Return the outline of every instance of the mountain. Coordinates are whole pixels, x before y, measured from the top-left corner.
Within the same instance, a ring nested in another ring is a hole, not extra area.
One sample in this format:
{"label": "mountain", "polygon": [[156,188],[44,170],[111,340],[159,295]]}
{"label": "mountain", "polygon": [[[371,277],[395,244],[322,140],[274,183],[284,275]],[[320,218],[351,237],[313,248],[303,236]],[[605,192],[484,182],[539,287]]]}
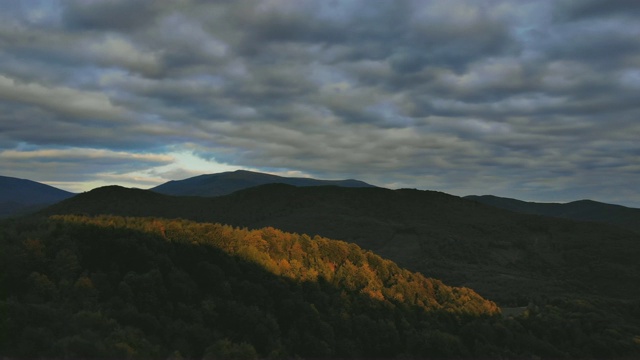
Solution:
{"label": "mountain", "polygon": [[364,182],[352,179],[346,180],[319,180],[310,178],[288,177],[283,177],[274,175],[243,170],[237,170],[237,171],[203,175],[177,181],[171,181],[150,189],[156,192],[169,195],[192,196],[208,196],[206,197],[225,195],[240,190],[260,185],[275,183],[281,183],[301,187],[331,185],[346,187],[374,187]]}
{"label": "mountain", "polygon": [[351,242],[396,262],[402,266],[453,285],[471,287],[482,295],[503,305],[525,305],[533,299],[542,296],[570,295],[617,299],[632,299],[640,296],[640,270],[637,266],[637,255],[640,251],[640,235],[631,231],[604,224],[516,213],[440,192],[412,190],[392,190],[380,188],[348,188],[332,186],[312,187],[296,187],[279,183],[250,188],[216,198],[167,196],[149,191],[116,187],[100,188],[61,202],[45,210],[42,215],[65,214],[110,214],[126,216],[146,216],[216,222],[255,229],[270,226],[290,232],[318,235]]}
{"label": "mountain", "polygon": [[606,223],[626,228],[640,233],[640,209],[604,203],[591,200],[582,200],[565,203],[547,203],[527,202],[515,199],[486,195],[480,196],[473,195],[464,197],[484,204],[517,212],[531,214],[564,218],[581,221],[590,221]]}
{"label": "mountain", "polygon": [[74,194],[54,187],[29,180],[16,178],[12,177],[0,176],[0,218],[31,212],[42,208],[46,206],[68,198],[73,196]]}

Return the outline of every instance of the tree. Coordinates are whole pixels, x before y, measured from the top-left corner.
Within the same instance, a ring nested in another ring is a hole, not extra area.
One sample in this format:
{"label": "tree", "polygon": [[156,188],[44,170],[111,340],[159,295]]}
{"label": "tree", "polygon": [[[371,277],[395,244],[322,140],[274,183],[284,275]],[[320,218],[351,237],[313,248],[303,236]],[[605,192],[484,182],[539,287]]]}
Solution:
{"label": "tree", "polygon": [[217,341],[211,346],[206,349],[204,359],[227,359],[248,360],[257,359],[258,355],[253,346],[250,344],[243,342],[239,343],[235,343],[226,338]]}

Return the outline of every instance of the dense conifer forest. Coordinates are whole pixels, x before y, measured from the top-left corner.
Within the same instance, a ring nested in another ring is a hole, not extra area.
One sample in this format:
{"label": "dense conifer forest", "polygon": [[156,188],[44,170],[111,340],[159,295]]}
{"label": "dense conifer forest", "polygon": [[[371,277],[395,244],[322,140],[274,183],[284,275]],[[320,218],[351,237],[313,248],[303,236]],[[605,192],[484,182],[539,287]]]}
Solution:
{"label": "dense conifer forest", "polygon": [[0,228],[0,291],[0,354],[10,358],[62,357],[156,358],[179,357],[189,358],[394,357],[442,358],[447,357],[632,357],[640,354],[640,327],[622,319],[640,318],[640,302],[626,302],[616,309],[601,309],[596,301],[556,300],[522,309],[514,317],[469,289],[452,287],[407,270],[353,244],[266,228],[256,230],[182,220],[104,216],[64,216],[3,221]]}

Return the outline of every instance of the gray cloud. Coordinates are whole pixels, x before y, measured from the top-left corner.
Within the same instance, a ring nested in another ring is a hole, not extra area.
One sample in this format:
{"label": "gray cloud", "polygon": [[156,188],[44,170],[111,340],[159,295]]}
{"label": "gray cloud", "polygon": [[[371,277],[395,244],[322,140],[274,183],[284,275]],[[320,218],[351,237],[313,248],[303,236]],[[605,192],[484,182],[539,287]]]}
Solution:
{"label": "gray cloud", "polygon": [[[141,154],[104,150],[67,148],[59,149],[33,150],[29,149],[7,150],[0,150],[0,165],[4,169],[11,169],[11,174],[16,177],[27,178],[54,184],[60,183],[70,185],[68,188],[74,191],[80,191],[73,184],[78,182],[99,183],[107,179],[116,178],[121,181],[133,180],[127,174],[138,169],[165,165],[172,162],[173,158],[167,155],[151,154]],[[145,178],[140,178],[132,183],[144,183]]]}
{"label": "gray cloud", "polygon": [[[637,94],[640,90],[640,15],[634,2],[512,1],[507,0],[461,1],[328,2],[324,1],[115,1],[67,1],[0,4],[0,146],[3,174],[52,181],[69,187],[110,182],[151,186],[167,176],[212,172],[217,164],[275,172],[293,171],[324,178],[355,177],[381,185],[435,189],[460,195],[486,193],[543,201],[588,198],[640,206],[640,195],[633,187],[640,165]],[[182,153],[193,153],[205,161],[181,160]],[[76,152],[85,152],[93,157],[75,157]],[[30,155],[53,154],[45,159]]]}
{"label": "gray cloud", "polygon": [[104,31],[129,31],[145,27],[154,21],[161,11],[159,4],[166,1],[142,0],[133,2],[124,0],[104,1],[89,2],[81,0],[73,0],[65,2],[63,9],[63,21],[66,27],[75,30]]}
{"label": "gray cloud", "polygon": [[572,20],[599,19],[612,16],[631,17],[640,15],[640,7],[636,0],[618,0],[605,2],[596,0],[586,0],[578,1],[568,0],[558,1],[556,12],[556,17],[561,21]]}

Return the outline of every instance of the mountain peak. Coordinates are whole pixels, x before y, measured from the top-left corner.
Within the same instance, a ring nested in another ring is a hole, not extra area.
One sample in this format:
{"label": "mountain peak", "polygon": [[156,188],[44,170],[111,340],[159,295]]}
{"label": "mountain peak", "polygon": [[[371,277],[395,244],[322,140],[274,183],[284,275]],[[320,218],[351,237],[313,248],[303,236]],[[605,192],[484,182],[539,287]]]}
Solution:
{"label": "mountain peak", "polygon": [[321,180],[312,178],[294,177],[287,177],[245,170],[236,170],[234,171],[201,175],[186,179],[175,181],[171,181],[153,188],[150,190],[167,195],[196,196],[203,196],[208,197],[226,195],[241,190],[257,186],[275,183],[281,183],[300,187],[333,185],[343,187],[375,187],[372,185],[355,179],[341,180]]}
{"label": "mountain peak", "polygon": [[44,184],[30,180],[4,176],[0,176],[0,217],[12,216],[18,214],[27,213],[68,198],[75,194],[69,192]]}

